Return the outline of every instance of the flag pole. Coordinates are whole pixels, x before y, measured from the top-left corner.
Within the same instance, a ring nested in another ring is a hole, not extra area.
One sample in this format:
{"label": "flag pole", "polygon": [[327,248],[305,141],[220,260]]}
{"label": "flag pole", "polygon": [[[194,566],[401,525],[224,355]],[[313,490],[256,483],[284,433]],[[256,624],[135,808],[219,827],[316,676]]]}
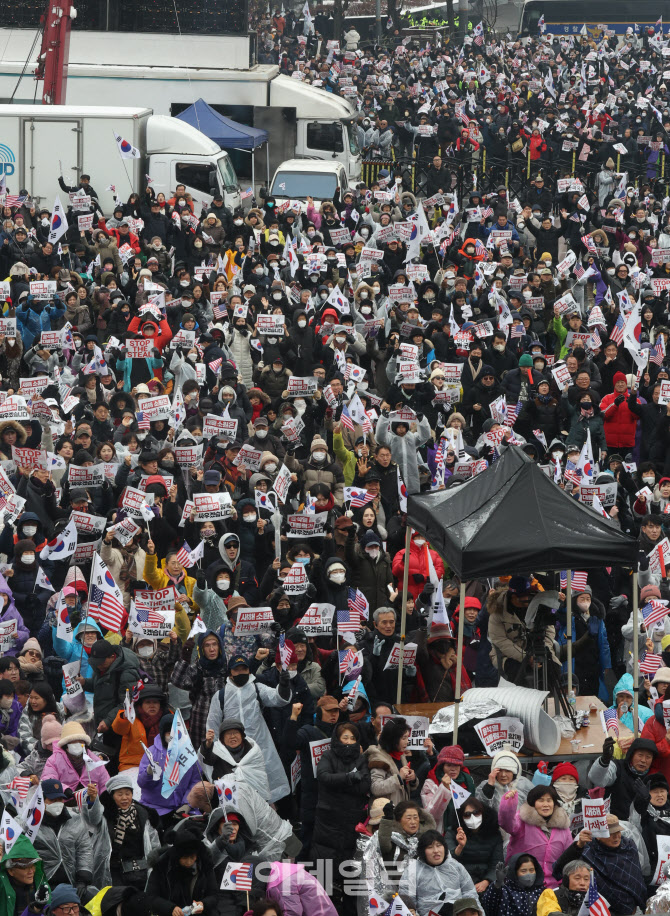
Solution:
{"label": "flag pole", "polygon": [[637,738],[639,733],[639,666],[639,638],[638,615],[638,571],[634,568],[633,575],[632,593],[633,601],[633,618],[634,622],[633,633],[633,691],[634,707],[633,711],[634,721],[634,737]]}
{"label": "flag pole", "polygon": [[462,665],[463,653],[464,625],[465,619],[464,609],[465,594],[465,580],[461,578],[460,589],[460,598],[458,639],[457,661],[454,705],[454,716],[453,745],[458,744],[458,735],[459,713],[461,698]]}
{"label": "flag pole", "polygon": [[397,704],[401,703],[402,695],[402,681],[406,623],[407,611],[408,586],[412,529],[406,519],[405,551],[404,556],[403,585],[401,617],[400,640],[400,651],[398,669],[398,676],[396,702]]}
{"label": "flag pole", "polygon": [[566,573],[567,577],[566,596],[567,622],[567,683],[568,699],[569,701],[573,687],[572,652],[573,648],[572,643],[572,572],[569,568]]}

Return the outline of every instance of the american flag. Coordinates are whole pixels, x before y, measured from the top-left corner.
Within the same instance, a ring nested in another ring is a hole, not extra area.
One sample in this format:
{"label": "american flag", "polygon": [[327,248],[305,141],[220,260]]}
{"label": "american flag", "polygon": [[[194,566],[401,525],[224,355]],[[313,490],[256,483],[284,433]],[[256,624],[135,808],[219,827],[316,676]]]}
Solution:
{"label": "american flag", "polygon": [[575,465],[571,460],[567,460],[564,475],[564,479],[569,482],[576,486],[579,486],[581,481]]}
{"label": "american flag", "polygon": [[592,871],[588,894],[588,907],[590,916],[611,916],[610,911],[604,900],[599,894],[597,888],[595,876]]}
{"label": "american flag", "polygon": [[624,320],[622,315],[619,315],[617,319],[616,323],[612,330],[610,334],[610,339],[618,345],[622,344],[624,329]]}
{"label": "american flag", "polygon": [[582,242],[589,252],[595,254],[596,252],[596,247],[595,242],[590,235],[586,235],[580,238]]}
{"label": "american flag", "polygon": [[246,199],[252,196],[253,195],[253,191],[252,187],[248,187],[246,190],[241,192],[240,196],[242,200]]}
{"label": "american flag", "polygon": [[602,341],[599,333],[598,328],[594,328],[588,345],[590,350],[594,351],[602,346]]}
{"label": "american flag", "polygon": [[459,109],[457,113],[459,120],[463,123],[465,127],[468,127],[470,123],[470,120],[463,109]]}
{"label": "american flag", "polygon": [[487,218],[493,216],[493,212],[492,207],[488,206],[483,210],[482,211],[482,216],[483,218]]}
{"label": "american flag", "polygon": [[654,624],[664,619],[669,610],[668,605],[657,600],[652,599],[649,603],[642,608],[641,612],[643,616],[645,628],[649,628]]}
{"label": "american flag", "polygon": [[349,608],[352,612],[356,612],[360,617],[367,617],[369,610],[369,604],[363,593],[358,589],[349,588],[348,601]]}
{"label": "american flag", "polygon": [[350,662],[356,657],[356,651],[352,648],[347,648],[349,649],[339,651],[339,673],[343,674],[346,672]]}
{"label": "american flag", "polygon": [[213,306],[213,314],[217,319],[221,319],[225,317],[227,313],[226,307],[220,304],[218,304]]}
{"label": "american flag", "polygon": [[150,430],[150,421],[148,417],[146,417],[143,411],[136,411],[136,419],[139,430]]}
{"label": "american flag", "polygon": [[364,506],[368,503],[374,501],[375,497],[374,494],[368,492],[366,489],[353,487],[349,488],[345,487],[344,492],[344,497],[345,501],[350,501],[350,508],[360,508]]}
{"label": "american flag", "polygon": [[83,811],[84,804],[87,802],[88,798],[87,791],[87,787],[83,787],[85,788],[80,789],[75,792],[75,799],[77,807],[80,813]]}
{"label": "american flag", "polygon": [[511,339],[517,339],[523,337],[525,330],[523,324],[514,324],[511,328],[510,335]]}
{"label": "american flag", "polygon": [[190,561],[190,555],[191,549],[189,545],[184,541],[176,556],[181,565],[184,566]]}
{"label": "american flag", "polygon": [[223,357],[214,360],[207,365],[215,375],[219,371],[223,361]]}
{"label": "american flag", "polygon": [[337,610],[337,633],[349,633],[356,632],[360,627],[361,622],[360,615],[358,611],[350,607],[345,610]]}
{"label": "american flag", "polygon": [[652,674],[656,671],[664,664],[661,656],[647,652],[639,662],[639,669],[641,673],[648,674]]}
{"label": "american flag", "polygon": [[116,598],[111,592],[104,591],[96,585],[92,583],[89,598],[89,606],[88,611],[91,616],[97,620],[107,628],[115,632],[119,632],[125,613],[125,608]]}
{"label": "american flag", "polygon": [[19,799],[23,801],[27,798],[28,792],[31,784],[30,777],[25,777],[15,776],[12,780],[8,787],[10,790],[14,790],[17,792]]}
{"label": "american flag", "polygon": [[24,196],[12,195],[9,194],[5,196],[4,206],[11,207],[18,207],[22,205],[25,201],[27,199],[25,195]]}
{"label": "american flag", "polygon": [[340,418],[340,423],[346,428],[353,432],[354,430],[354,422],[348,410],[347,405],[343,405],[343,406]]}
{"label": "american flag", "polygon": [[606,731],[610,729],[614,731],[618,736],[619,732],[619,726],[617,713],[616,709],[604,709],[603,715]]}
{"label": "american flag", "polygon": [[253,864],[242,864],[233,873],[235,876],[235,885],[237,890],[244,891],[248,891],[252,889]]}
{"label": "american flag", "polygon": [[655,346],[651,348],[649,357],[650,361],[659,366],[662,366],[665,355],[665,347],[663,335],[659,335],[657,340]]}
{"label": "american flag", "polygon": [[165,618],[150,608],[142,605],[138,606],[136,604],[136,616],[139,623],[145,624],[150,627],[155,627],[162,626],[165,622]]}
{"label": "american flag", "polygon": [[[577,572],[573,572],[571,581],[572,589],[582,591],[586,588],[588,575],[586,572]],[[561,590],[567,589],[567,571],[560,571],[560,584]]]}
{"label": "american flag", "polygon": [[451,237],[448,236],[444,238],[439,247],[439,252],[441,257],[444,257],[451,241]]}
{"label": "american flag", "polygon": [[480,239],[476,239],[475,242],[476,255],[483,255],[485,259],[488,258],[488,252],[486,247]]}
{"label": "american flag", "polygon": [[585,273],[585,268],[581,264],[577,263],[573,268],[573,272],[578,281]]}
{"label": "american flag", "polygon": [[[507,421],[509,425],[513,427],[516,420],[524,404],[520,401],[517,401],[516,405],[507,405]],[[509,442],[513,441],[510,438]]]}

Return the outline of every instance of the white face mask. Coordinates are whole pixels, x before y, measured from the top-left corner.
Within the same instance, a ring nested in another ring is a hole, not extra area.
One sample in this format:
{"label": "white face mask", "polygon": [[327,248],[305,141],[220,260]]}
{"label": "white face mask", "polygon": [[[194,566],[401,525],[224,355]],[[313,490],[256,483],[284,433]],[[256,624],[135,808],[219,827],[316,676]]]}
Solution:
{"label": "white face mask", "polygon": [[183,288],[187,288],[189,286],[190,282],[189,280],[181,280],[180,282],[180,286]]}
{"label": "white face mask", "polygon": [[289,673],[289,679],[293,679],[297,676],[298,672],[297,670],[289,670],[288,675]]}
{"label": "white face mask", "polygon": [[254,273],[258,276],[262,276],[264,272],[264,271],[263,267],[258,267],[254,269]]}
{"label": "white face mask", "polygon": [[7,343],[11,346],[13,347],[15,345],[16,341],[16,339],[14,338],[7,338]]}
{"label": "white face mask", "polygon": [[138,648],[138,655],[143,658],[147,658],[153,655],[153,648],[150,644],[149,646],[142,646]]}
{"label": "white face mask", "polygon": [[82,756],[84,752],[84,747],[83,743],[71,743],[67,745],[67,751],[70,755],[75,756]]}
{"label": "white face mask", "polygon": [[363,299],[367,299],[369,294],[367,290],[362,290],[360,293],[360,298]]}
{"label": "white face mask", "polygon": [[252,515],[247,515],[243,516],[243,519],[245,523],[252,524],[256,522],[256,515],[254,514]]}
{"label": "white face mask", "polygon": [[230,586],[230,579],[219,579],[216,583],[217,589],[221,591],[227,591]]}
{"label": "white face mask", "polygon": [[270,462],[264,466],[264,470],[268,472],[269,473],[274,473],[277,469],[277,464],[273,462]]}
{"label": "white face mask", "polygon": [[295,406],[297,410],[302,411],[306,408],[306,402],[302,399],[296,399],[294,402],[294,406]]}
{"label": "white face mask", "polygon": [[13,704],[13,698],[5,696],[0,701],[0,708],[5,709],[11,709]]}
{"label": "white face mask", "polygon": [[653,476],[643,476],[642,479],[644,483],[645,484],[650,486],[655,484],[655,477]]}
{"label": "white face mask", "polygon": [[501,352],[505,350],[505,343],[498,343],[493,345],[496,350]]}
{"label": "white face mask", "polygon": [[372,311],[371,307],[367,306],[363,306],[361,309],[361,313],[365,315],[369,315]]}
{"label": "white face mask", "polygon": [[473,814],[464,816],[464,822],[470,829],[474,830],[478,829],[481,825],[483,820],[483,815],[478,815]]}
{"label": "white face mask", "polygon": [[21,558],[21,562],[26,565],[31,565],[34,561],[35,557],[35,553],[24,553]]}
{"label": "white face mask", "polygon": [[282,299],[282,293],[280,292],[277,292],[273,293],[273,299],[276,301],[278,301]]}
{"label": "white face mask", "polygon": [[312,452],[313,459],[318,462],[325,461],[326,456],[326,452],[319,450]]}
{"label": "white face mask", "polygon": [[23,527],[23,532],[26,537],[31,537],[36,534],[37,530],[37,526],[28,525]]}
{"label": "white face mask", "polygon": [[46,813],[57,817],[62,813],[64,806],[64,802],[53,802],[46,807]]}
{"label": "white face mask", "polygon": [[307,322],[304,320],[299,320],[297,323],[299,328],[303,328],[306,327]]}
{"label": "white face mask", "polygon": [[329,579],[336,584],[343,584],[346,578],[346,572],[334,572],[329,575]]}
{"label": "white face mask", "polygon": [[371,559],[375,560],[379,558],[380,553],[379,549],[366,549],[366,553]]}
{"label": "white face mask", "polygon": [[256,430],[256,434],[257,438],[261,439],[265,439],[266,438],[268,434],[268,430],[263,428]]}
{"label": "white face mask", "polygon": [[415,538],[415,543],[418,547],[422,547],[426,544],[426,540],[422,538]]}

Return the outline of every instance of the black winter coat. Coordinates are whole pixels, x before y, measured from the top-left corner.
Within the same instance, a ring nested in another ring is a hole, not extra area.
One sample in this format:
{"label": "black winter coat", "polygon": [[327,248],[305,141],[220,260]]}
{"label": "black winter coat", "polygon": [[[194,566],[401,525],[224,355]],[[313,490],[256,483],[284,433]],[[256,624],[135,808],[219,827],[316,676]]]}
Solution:
{"label": "black winter coat", "polygon": [[179,865],[179,850],[172,847],[161,856],[150,873],[145,892],[153,897],[153,909],[160,916],[170,916],[175,906],[183,908],[190,905],[195,901],[201,901],[204,906],[203,916],[215,916],[219,889],[214,873],[211,856],[202,846],[195,865],[196,873]]}
{"label": "black winter coat", "polygon": [[446,829],[445,837],[450,853],[468,872],[475,884],[486,879],[491,883],[495,880],[496,866],[503,858],[502,838],[498,825],[498,819],[495,810],[484,805],[482,825],[475,832],[463,824],[463,828],[467,838],[467,842],[459,855],[454,856],[454,852],[457,846],[456,831],[452,826]]}
{"label": "black winter coat", "polygon": [[320,761],[317,770],[318,796],[311,859],[332,859],[338,863],[352,856],[356,842],[355,826],[365,818],[365,810],[371,787],[371,780],[366,758],[362,753],[359,745],[344,745],[334,736],[331,742],[331,749],[325,752]]}

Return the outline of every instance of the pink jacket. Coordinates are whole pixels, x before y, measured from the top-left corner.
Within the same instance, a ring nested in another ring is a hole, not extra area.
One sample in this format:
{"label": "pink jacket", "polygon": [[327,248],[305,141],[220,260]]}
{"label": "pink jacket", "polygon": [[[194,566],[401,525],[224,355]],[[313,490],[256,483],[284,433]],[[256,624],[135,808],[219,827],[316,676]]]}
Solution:
{"label": "pink jacket", "polygon": [[563,808],[557,806],[547,823],[550,829],[548,834],[541,828],[545,821],[532,806],[525,803],[517,810],[518,795],[511,798],[503,797],[500,803],[498,818],[500,826],[511,835],[507,851],[506,862],[514,855],[525,853],[533,855],[543,868],[546,886],[554,889],[561,884],[552,877],[553,864],[572,842],[572,836],[569,828],[570,818]]}
{"label": "pink jacket", "polygon": [[304,865],[274,862],[272,867],[267,886],[267,896],[271,899],[281,903],[285,916],[337,916],[337,912],[330,899],[316,878],[306,871]]}
{"label": "pink jacket", "polygon": [[[41,779],[57,779],[66,787],[74,791],[89,784],[88,774],[85,764],[80,776],[73,767],[66,753],[62,748],[54,747],[52,755],[48,759],[43,771]],[[96,785],[99,794],[103,792],[110,777],[104,765],[90,769],[90,782]],[[90,757],[96,761],[101,759],[94,753],[87,752]]]}

